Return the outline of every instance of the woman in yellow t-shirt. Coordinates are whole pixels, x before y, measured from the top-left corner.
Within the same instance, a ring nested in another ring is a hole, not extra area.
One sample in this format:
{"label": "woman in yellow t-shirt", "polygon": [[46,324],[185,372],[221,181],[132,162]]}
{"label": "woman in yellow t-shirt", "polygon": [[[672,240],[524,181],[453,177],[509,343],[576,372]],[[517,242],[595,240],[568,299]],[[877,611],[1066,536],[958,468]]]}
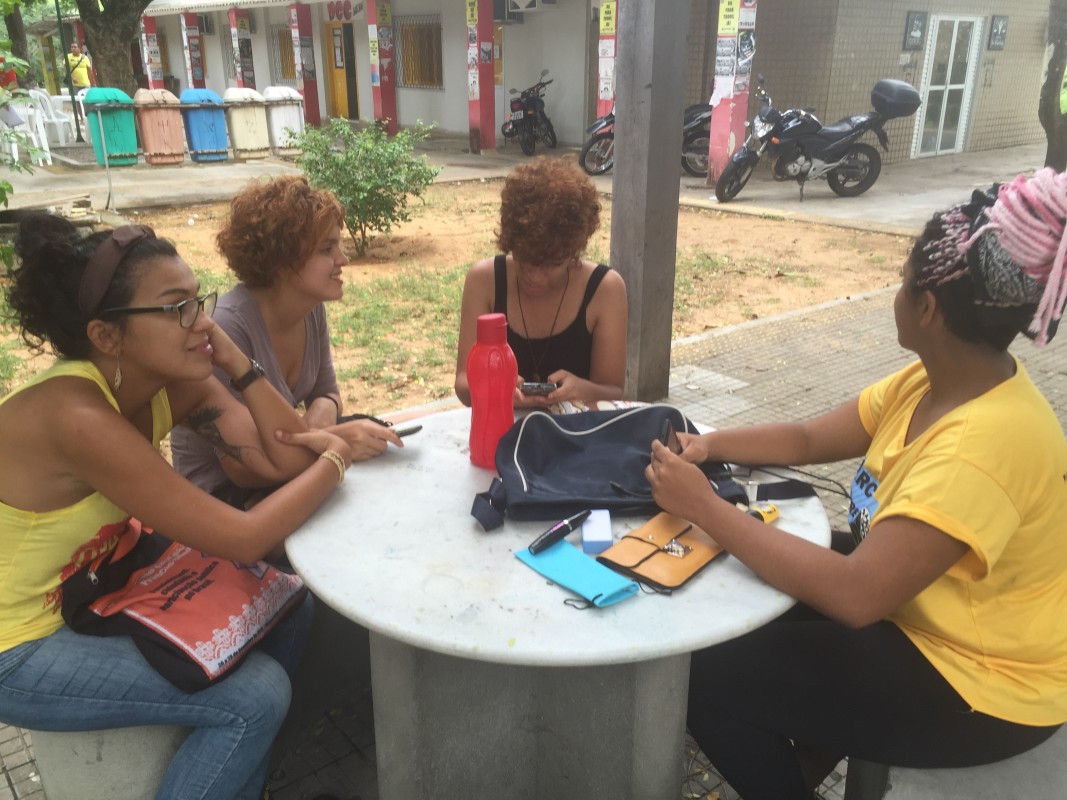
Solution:
{"label": "woman in yellow t-shirt", "polygon": [[[131,516],[192,549],[251,564],[273,550],[334,491],[353,455],[347,441],[327,430],[311,430],[262,375],[262,371],[211,320],[216,295],[202,293],[197,278],[173,248],[145,226],[127,226],[85,238],[67,221],[39,213],[22,221],[15,247],[19,261],[6,295],[26,342],[37,348],[47,342],[60,357],[54,366],[0,400],[0,722],[32,729],[70,731],[148,725],[182,725],[193,730],[166,770],[156,797],[225,800],[259,798],[265,781],[270,746],[290,704],[290,679],[306,643],[311,600],[280,622],[227,677],[194,694],[175,687],[152,668],[128,636],[99,637],[74,633],[61,618],[62,579],[114,549]],[[290,481],[249,511],[240,511],[210,496],[177,473],[160,454],[159,443],[175,423],[196,417],[213,428],[216,443],[267,483]],[[239,403],[212,372],[220,366],[245,399]]]}
{"label": "woman in yellow t-shirt", "polygon": [[[910,252],[894,307],[899,340],[919,361],[863,391],[857,399],[812,420],[685,436],[681,457],[655,442],[648,476],[658,505],[710,531],[728,551],[771,584],[802,603],[780,619],[736,640],[693,654],[688,726],[710,760],[745,800],[809,800],[829,770],[844,756],[909,767],[959,767],[991,762],[1023,752],[1048,738],[1067,718],[1067,444],[1055,414],[1007,347],[1021,331],[1042,347],[1055,333],[1067,296],[1067,176],[1049,169],[995,188],[932,218]],[[696,463],[710,459],[751,465],[820,463],[863,457],[851,489],[852,546],[825,549],[757,521],[717,498]]]}

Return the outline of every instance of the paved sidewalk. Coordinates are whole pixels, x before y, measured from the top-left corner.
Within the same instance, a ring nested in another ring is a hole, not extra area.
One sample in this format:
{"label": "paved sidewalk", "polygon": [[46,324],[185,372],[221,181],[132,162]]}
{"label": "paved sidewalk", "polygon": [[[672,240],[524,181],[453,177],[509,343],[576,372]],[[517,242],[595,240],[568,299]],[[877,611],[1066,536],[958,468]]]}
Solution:
{"label": "paved sidewalk", "polygon": [[[865,385],[911,360],[897,344],[892,312],[893,290],[882,291],[733,326],[673,343],[669,399],[693,418],[720,427],[765,421],[803,418],[851,398]],[[874,188],[861,198],[836,198],[822,182],[810,188],[802,205],[795,186],[756,178],[725,211],[793,217],[826,223],[915,233],[931,212],[965,198],[972,189],[1040,167],[1044,148],[1035,146],[890,165]],[[372,712],[368,688],[363,684],[344,692],[317,723],[277,752],[270,787],[272,800],[304,800],[324,791],[345,799],[377,800]],[[133,167],[113,173],[118,208],[226,199],[249,177],[295,171],[291,165],[277,160],[245,164]],[[16,189],[12,205],[54,202],[61,196],[89,192],[96,207],[103,207],[108,189],[99,170],[40,171],[32,176],[12,176]],[[15,728],[0,725],[0,800],[45,799],[27,738]],[[517,150],[480,157],[463,154],[456,143],[445,140],[426,150],[431,160],[445,167],[438,180],[462,180],[503,175],[521,157]],[[1062,424],[1067,418],[1067,371],[1062,368],[1061,341],[1041,352],[1022,339],[1014,349],[1057,412]],[[680,756],[681,795],[695,799],[718,787],[692,752]],[[687,204],[714,207],[711,188],[692,178],[680,179],[680,199]],[[823,496],[833,527],[843,527],[847,500],[827,491]],[[841,464],[816,470],[821,477],[847,485],[856,464]],[[824,788],[824,797],[840,800],[844,787],[837,775]],[[598,179],[603,191],[610,191],[610,176]],[[723,800],[736,796],[723,790]]]}

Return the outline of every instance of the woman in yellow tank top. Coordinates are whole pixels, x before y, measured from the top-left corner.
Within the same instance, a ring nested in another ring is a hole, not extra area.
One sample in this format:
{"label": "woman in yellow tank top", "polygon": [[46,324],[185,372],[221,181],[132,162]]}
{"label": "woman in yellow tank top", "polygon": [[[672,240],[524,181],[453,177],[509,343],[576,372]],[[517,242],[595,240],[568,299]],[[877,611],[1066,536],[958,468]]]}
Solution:
{"label": "woman in yellow tank top", "polygon": [[[38,347],[47,343],[60,357],[55,365],[0,401],[0,722],[33,729],[61,731],[162,724],[182,725],[193,729],[163,778],[157,798],[260,798],[270,745],[289,707],[290,676],[302,653],[310,611],[309,602],[285,619],[228,677],[193,695],[180,691],[150,668],[128,637],[84,637],[65,627],[59,613],[62,579],[115,545],[117,534],[131,515],[189,547],[237,561],[254,562],[277,547],[334,490],[352,458],[348,442],[327,430],[309,431],[296,413],[261,376],[262,372],[210,319],[216,296],[203,293],[194,274],[170,245],[144,226],[129,226],[83,238],[67,221],[41,214],[24,220],[15,246],[19,260],[7,295],[27,343]],[[174,471],[158,450],[160,442],[176,422],[197,417],[216,434],[216,446],[260,476],[265,485],[291,480],[253,509],[243,512],[211,497]],[[212,374],[220,366],[243,393],[243,406]]]}

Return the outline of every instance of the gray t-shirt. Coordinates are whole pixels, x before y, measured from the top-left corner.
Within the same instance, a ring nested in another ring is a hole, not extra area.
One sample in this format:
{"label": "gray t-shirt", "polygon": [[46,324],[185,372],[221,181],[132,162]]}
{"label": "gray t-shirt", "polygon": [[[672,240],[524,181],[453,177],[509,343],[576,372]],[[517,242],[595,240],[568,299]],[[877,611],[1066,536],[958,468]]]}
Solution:
{"label": "gray t-shirt", "polygon": [[[304,318],[307,332],[304,359],[295,386],[290,387],[286,382],[274,352],[266,326],[255,298],[241,283],[219,298],[213,319],[231,338],[240,350],[262,365],[266,378],[293,407],[329,393],[339,393],[331,356],[328,327],[324,306],[320,303]],[[229,483],[212,445],[183,425],[174,427],[171,438],[174,467],[192,482],[208,492],[214,492]],[[230,378],[223,370],[216,367],[216,376],[230,389]],[[232,390],[233,395],[241,400],[241,394]]]}

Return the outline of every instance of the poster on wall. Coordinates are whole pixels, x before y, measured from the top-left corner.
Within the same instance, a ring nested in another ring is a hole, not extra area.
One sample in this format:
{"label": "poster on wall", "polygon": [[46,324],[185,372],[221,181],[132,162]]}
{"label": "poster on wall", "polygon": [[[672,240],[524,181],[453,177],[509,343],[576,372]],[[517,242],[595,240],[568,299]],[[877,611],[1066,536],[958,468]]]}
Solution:
{"label": "poster on wall", "polygon": [[606,0],[601,4],[599,17],[600,27],[599,31],[601,36],[614,36],[616,33],[616,4],[615,0]]}
{"label": "poster on wall", "polygon": [[1005,46],[1008,23],[1008,16],[992,16],[988,42],[988,50],[1003,50]]}
{"label": "poster on wall", "polygon": [[480,99],[479,82],[479,77],[477,68],[468,70],[468,97],[469,101],[476,101]]}
{"label": "poster on wall", "polygon": [[379,50],[378,31],[376,25],[368,25],[369,45],[369,56],[371,75],[371,81],[372,87],[376,87],[380,86],[380,71]]}
{"label": "poster on wall", "polygon": [[910,11],[906,15],[905,35],[903,47],[904,50],[922,50],[924,46],[927,18],[926,12]]}
{"label": "poster on wall", "polygon": [[614,95],[614,82],[615,62],[615,58],[599,58],[599,65],[598,90],[598,99],[603,100],[611,100]]}

